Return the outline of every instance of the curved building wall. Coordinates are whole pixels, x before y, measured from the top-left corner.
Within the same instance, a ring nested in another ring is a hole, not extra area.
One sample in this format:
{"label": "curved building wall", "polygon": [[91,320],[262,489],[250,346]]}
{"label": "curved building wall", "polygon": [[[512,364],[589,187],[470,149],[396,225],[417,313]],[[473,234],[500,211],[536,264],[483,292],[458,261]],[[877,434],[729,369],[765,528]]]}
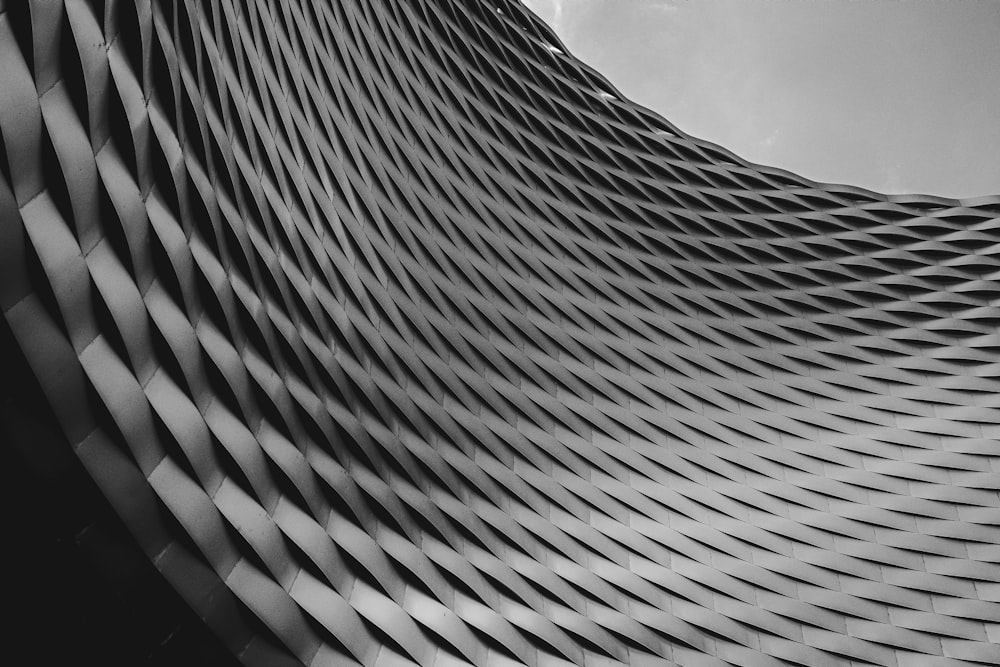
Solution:
{"label": "curved building wall", "polygon": [[[144,555],[230,651],[247,665],[581,665],[1000,664],[1000,348],[998,298],[1000,196],[965,201],[881,195],[851,187],[824,185],[754,164],[684,134],[651,112],[621,98],[609,83],[569,55],[541,22],[510,0],[5,1],[0,6],[0,300],[13,341],[3,353],[23,360],[38,390],[25,398],[62,434],[51,451],[74,452]],[[28,452],[35,443],[15,427],[14,445]]]}

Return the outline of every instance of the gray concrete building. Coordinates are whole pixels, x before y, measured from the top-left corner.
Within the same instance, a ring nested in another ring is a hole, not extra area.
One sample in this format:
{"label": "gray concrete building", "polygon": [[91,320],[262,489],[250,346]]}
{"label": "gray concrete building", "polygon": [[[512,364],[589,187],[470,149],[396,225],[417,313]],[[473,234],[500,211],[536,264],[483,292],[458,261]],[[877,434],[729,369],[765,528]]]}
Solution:
{"label": "gray concrete building", "polygon": [[622,98],[605,79],[571,56],[547,27],[514,0],[137,0],[0,1],[0,299],[6,381],[0,418],[8,452],[41,480],[21,490],[49,498],[76,546],[141,616],[171,612],[144,641],[148,658],[182,627],[190,655],[270,665],[969,665],[1000,664],[1000,196],[961,201],[925,196],[888,196],[753,165]]}

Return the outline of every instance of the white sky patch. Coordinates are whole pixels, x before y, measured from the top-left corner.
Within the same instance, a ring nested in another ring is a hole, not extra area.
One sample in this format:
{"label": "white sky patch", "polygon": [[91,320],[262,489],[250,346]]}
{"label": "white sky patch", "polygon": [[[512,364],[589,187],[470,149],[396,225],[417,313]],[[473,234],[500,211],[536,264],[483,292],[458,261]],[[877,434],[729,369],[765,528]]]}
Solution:
{"label": "white sky patch", "polygon": [[672,0],[646,0],[646,4],[649,5],[658,10],[667,13],[675,13],[678,9],[677,3]]}
{"label": "white sky patch", "polygon": [[885,179],[880,190],[887,192],[899,192],[903,182],[903,171],[901,162],[896,162],[885,166]]}
{"label": "white sky patch", "polygon": [[522,0],[525,6],[537,15],[550,26],[553,30],[558,32],[560,28],[563,14],[563,7],[566,0]]}
{"label": "white sky patch", "polygon": [[779,137],[781,133],[780,128],[776,128],[760,142],[762,147],[768,149],[773,148]]}

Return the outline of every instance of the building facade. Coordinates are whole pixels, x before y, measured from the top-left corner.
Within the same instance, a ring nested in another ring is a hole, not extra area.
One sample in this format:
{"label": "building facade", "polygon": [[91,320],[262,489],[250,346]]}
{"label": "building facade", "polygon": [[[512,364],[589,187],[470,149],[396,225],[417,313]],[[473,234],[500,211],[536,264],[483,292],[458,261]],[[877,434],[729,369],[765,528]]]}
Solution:
{"label": "building facade", "polygon": [[1000,290],[1000,196],[961,201],[924,196],[885,196],[748,163],[622,98],[606,80],[571,56],[545,25],[513,0],[250,0],[80,0],[16,2],[0,2],[0,286],[6,358],[17,371],[2,418],[12,447],[53,479],[69,465],[95,486],[144,562],[226,650],[247,665],[608,665],[1000,664]]}

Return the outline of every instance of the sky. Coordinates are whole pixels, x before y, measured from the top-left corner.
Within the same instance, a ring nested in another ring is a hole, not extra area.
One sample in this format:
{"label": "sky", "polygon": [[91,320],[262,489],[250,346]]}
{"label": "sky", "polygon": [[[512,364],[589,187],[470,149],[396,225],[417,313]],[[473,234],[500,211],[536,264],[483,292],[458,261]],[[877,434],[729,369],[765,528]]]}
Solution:
{"label": "sky", "polygon": [[1000,194],[1000,0],[522,0],[552,27],[571,53],[601,72],[624,96],[656,111],[685,133],[722,145],[748,161],[787,169],[815,181],[857,185],[884,193],[927,194],[965,198]]}

